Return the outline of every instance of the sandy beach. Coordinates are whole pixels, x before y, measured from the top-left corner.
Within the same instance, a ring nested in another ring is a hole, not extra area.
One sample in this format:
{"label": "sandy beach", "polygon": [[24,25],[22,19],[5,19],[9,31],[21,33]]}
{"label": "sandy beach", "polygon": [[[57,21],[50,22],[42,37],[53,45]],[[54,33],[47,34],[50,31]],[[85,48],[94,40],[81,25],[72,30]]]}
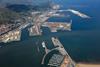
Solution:
{"label": "sandy beach", "polygon": [[82,63],[78,63],[77,66],[80,67],[100,67],[100,64],[94,64]]}

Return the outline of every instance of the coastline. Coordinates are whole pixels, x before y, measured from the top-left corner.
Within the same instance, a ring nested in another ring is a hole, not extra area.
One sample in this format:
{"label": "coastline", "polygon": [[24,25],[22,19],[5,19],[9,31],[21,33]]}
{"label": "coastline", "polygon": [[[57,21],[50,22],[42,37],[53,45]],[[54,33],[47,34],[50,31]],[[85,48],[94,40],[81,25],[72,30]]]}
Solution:
{"label": "coastline", "polygon": [[80,67],[100,67],[100,63],[77,63],[77,66]]}

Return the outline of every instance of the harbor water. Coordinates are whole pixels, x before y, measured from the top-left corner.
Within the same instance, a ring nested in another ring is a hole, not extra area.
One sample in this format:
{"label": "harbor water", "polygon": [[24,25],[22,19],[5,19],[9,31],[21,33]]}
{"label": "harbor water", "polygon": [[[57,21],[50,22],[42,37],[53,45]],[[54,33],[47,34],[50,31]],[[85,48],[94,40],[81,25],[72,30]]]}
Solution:
{"label": "harbor water", "polygon": [[[41,67],[41,62],[44,52],[44,50],[41,43],[44,41],[46,42],[48,48],[51,49],[53,47],[52,44],[51,37],[58,37],[58,38],[61,42],[67,51],[74,61],[79,62],[100,63],[100,21],[99,17],[100,19],[99,11],[100,13],[99,3],[100,1],[98,0],[90,0],[86,1],[82,0],[79,1],[75,0],[74,1],[70,0],[58,0],[60,1],[54,0],[54,2],[58,4],[63,5],[62,7],[61,5],[61,9],[67,9],[69,8],[77,10],[90,16],[92,18],[88,19],[84,19],[77,16],[73,14],[70,16],[73,21],[72,26],[72,31],[59,31],[56,33],[51,33],[49,29],[47,28],[43,28],[43,34],[42,36],[38,36],[30,37],[27,28],[23,30],[22,29],[21,41],[17,42],[4,43],[0,43],[0,67]],[[56,21],[56,19],[55,19],[51,19],[49,20]],[[65,15],[68,15],[66,14],[68,13],[64,12]],[[64,18],[66,22],[66,20],[68,18]],[[38,49],[39,47],[39,51]]]}

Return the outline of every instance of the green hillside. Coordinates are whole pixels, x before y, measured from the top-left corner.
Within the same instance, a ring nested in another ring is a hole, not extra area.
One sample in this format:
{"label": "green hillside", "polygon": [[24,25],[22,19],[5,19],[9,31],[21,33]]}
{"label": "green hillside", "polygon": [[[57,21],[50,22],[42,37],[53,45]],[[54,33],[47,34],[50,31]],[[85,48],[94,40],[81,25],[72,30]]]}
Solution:
{"label": "green hillside", "polygon": [[19,18],[20,18],[20,14],[17,13],[10,10],[6,8],[0,8],[0,24],[11,23],[11,19],[12,20]]}

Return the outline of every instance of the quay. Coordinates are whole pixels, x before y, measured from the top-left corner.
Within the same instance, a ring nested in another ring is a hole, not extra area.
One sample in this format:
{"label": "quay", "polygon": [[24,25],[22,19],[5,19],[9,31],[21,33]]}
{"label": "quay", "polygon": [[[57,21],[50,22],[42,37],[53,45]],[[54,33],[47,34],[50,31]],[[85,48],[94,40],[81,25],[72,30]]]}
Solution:
{"label": "quay", "polygon": [[20,41],[21,37],[21,30],[25,28],[31,24],[29,23],[25,23],[21,24],[18,28],[14,29],[11,30],[11,31],[4,33],[6,34],[0,35],[0,42],[1,42],[5,43],[15,41]]}
{"label": "quay", "polygon": [[16,29],[16,30],[11,31],[5,34],[0,36],[0,42],[4,42],[5,43],[13,41],[19,41],[21,36],[21,30]]}
{"label": "quay", "polygon": [[53,54],[53,55],[50,59],[48,63],[48,67],[49,66],[53,67],[51,66],[59,67],[76,67],[76,63],[72,60],[68,53],[64,48],[63,46],[57,38],[52,37],[52,41],[55,47],[56,48],[50,49],[52,50],[48,49],[45,45],[44,48],[47,48],[45,50],[45,54],[42,60],[41,64],[44,64],[44,60],[47,59],[45,57],[50,53],[55,50],[59,51],[59,54]]}
{"label": "quay", "polygon": [[71,27],[72,23],[70,22],[45,22],[42,26],[44,27],[48,27],[51,31],[52,32],[57,32],[57,30],[66,30],[71,31]]}
{"label": "quay", "polygon": [[35,36],[42,35],[42,32],[39,24],[35,25],[32,26],[32,27],[28,29],[29,31],[29,35],[31,36]]}
{"label": "quay", "polygon": [[72,9],[68,9],[67,11],[74,13],[72,14],[76,14],[76,15],[81,17],[82,18],[90,18],[92,17],[88,16],[87,15],[80,12]]}

